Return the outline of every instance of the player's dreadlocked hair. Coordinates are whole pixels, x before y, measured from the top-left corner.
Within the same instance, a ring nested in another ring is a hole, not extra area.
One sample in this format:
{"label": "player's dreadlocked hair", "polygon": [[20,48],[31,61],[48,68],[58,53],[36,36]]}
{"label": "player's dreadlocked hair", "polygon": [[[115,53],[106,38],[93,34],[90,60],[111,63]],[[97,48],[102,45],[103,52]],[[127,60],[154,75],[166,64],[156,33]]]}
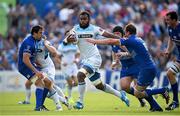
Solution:
{"label": "player's dreadlocked hair", "polygon": [[81,11],[79,15],[79,16],[82,15],[87,15],[90,20],[90,13],[87,11]]}

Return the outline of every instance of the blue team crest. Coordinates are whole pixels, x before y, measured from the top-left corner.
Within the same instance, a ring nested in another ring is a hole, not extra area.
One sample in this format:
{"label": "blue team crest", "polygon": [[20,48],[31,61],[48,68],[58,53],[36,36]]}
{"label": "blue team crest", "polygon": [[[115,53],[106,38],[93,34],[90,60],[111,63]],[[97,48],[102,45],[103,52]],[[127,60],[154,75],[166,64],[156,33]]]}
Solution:
{"label": "blue team crest", "polygon": [[27,49],[28,50],[30,50],[31,45],[30,47],[28,44]]}
{"label": "blue team crest", "polygon": [[172,29],[169,29],[170,34],[172,31]]}

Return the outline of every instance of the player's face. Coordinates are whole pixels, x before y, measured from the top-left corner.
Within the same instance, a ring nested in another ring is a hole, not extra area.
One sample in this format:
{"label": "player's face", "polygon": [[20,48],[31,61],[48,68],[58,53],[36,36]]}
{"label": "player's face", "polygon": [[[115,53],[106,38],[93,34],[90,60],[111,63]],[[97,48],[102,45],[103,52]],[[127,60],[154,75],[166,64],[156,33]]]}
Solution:
{"label": "player's face", "polygon": [[124,37],[128,37],[128,33],[129,32],[125,31]]}
{"label": "player's face", "polygon": [[114,32],[115,35],[122,37],[122,34],[119,32]]}
{"label": "player's face", "polygon": [[170,16],[166,16],[165,19],[166,22],[168,26],[172,26],[174,22],[175,21],[171,19]]}
{"label": "player's face", "polygon": [[87,15],[80,15],[79,19],[80,27],[83,28],[87,28],[89,25],[89,19]]}
{"label": "player's face", "polygon": [[37,38],[39,41],[42,37],[43,30],[40,29],[37,34]]}

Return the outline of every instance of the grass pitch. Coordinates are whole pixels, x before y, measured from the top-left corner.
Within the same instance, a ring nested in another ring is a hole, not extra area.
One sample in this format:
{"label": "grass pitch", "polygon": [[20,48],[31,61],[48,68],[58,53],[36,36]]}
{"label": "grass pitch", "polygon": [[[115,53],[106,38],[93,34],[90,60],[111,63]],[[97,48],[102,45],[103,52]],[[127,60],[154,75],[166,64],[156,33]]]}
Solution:
{"label": "grass pitch", "polygon": [[[63,111],[55,111],[55,107],[52,100],[48,99],[46,99],[45,105],[52,111],[46,112],[39,112],[33,111],[35,104],[35,98],[34,93],[32,96],[30,105],[24,105],[18,104],[18,101],[24,100],[24,93],[18,93],[15,92],[11,93],[0,93],[0,116],[5,115],[34,115],[38,116],[43,115],[45,116],[50,115],[61,115],[59,116],[66,115],[76,115],[89,116],[94,115],[92,116],[105,115],[109,116],[112,115],[135,115],[133,116],[139,115],[144,116],[151,115],[155,116],[156,115],[180,115],[180,108],[170,112],[166,111],[162,112],[149,112],[149,106],[140,109],[138,101],[136,98],[129,95],[128,96],[131,102],[130,107],[128,107],[123,103],[118,98],[108,94],[101,92],[90,92],[86,93],[85,98],[85,106],[83,110],[74,110],[76,109],[68,110],[64,105],[63,107]],[[157,99],[163,109],[166,107],[165,101],[160,95]],[[73,96],[75,101],[77,97],[79,95],[76,93]]]}

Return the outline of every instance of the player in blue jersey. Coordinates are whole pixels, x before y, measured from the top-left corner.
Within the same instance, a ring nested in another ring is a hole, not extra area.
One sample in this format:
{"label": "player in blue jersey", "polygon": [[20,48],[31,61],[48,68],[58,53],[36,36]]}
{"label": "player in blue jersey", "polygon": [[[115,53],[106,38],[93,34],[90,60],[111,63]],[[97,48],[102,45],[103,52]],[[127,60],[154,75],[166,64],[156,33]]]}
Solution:
{"label": "player in blue jersey", "polygon": [[39,70],[36,66],[35,63],[35,56],[37,51],[36,45],[39,39],[40,41],[41,37],[42,39],[43,27],[39,25],[35,26],[33,26],[31,30],[31,35],[27,36],[23,41],[20,47],[18,57],[18,71],[25,77],[33,83],[35,84],[36,88],[36,93],[35,91],[36,99],[36,106],[35,111],[42,111],[47,110],[45,111],[49,110],[43,105],[44,103],[45,98],[47,94],[44,90],[44,86],[45,87],[49,89],[51,86],[51,82],[49,79],[45,78],[45,75],[41,72]]}
{"label": "player in blue jersey", "polygon": [[[135,84],[137,81],[138,76],[139,72],[139,67],[138,65],[131,56],[132,50],[128,51],[126,47],[124,46],[122,46],[112,45],[112,52],[113,50],[112,55],[113,61],[111,66],[112,68],[113,69],[120,65],[121,62],[122,68],[121,66],[120,81],[121,89],[126,91],[128,93],[133,95],[130,90],[131,83],[134,81]],[[113,28],[113,33],[118,35],[122,37],[124,36],[124,32],[122,27],[121,26],[117,26]],[[138,98],[139,102],[140,102],[140,106],[143,107],[145,106],[145,101],[142,99]],[[120,59],[116,57],[119,56],[120,56]]]}
{"label": "player in blue jersey", "polygon": [[137,84],[133,87],[130,88],[130,93],[134,94],[137,98],[144,98],[149,102],[150,106],[150,111],[164,111],[154,99],[151,95],[162,94],[165,99],[167,104],[169,101],[169,92],[168,88],[152,89],[146,89],[153,81],[156,75],[156,68],[154,63],[149,53],[145,43],[142,39],[136,36],[136,29],[134,25],[130,24],[127,24],[125,28],[125,37],[128,37],[126,38],[120,38],[120,40],[114,39],[105,39],[101,40],[89,39],[85,39],[89,42],[93,44],[107,44],[118,45],[127,46],[125,47],[129,50],[127,51],[132,51],[131,54],[131,55],[135,60],[135,61],[138,65],[140,69],[138,77]]}
{"label": "player in blue jersey", "polygon": [[[35,63],[41,72],[42,71],[45,75],[53,84],[51,88],[49,88],[49,92],[48,97],[52,99],[54,102],[56,106],[56,110],[59,111],[63,110],[62,109],[62,105],[61,107],[60,101],[68,106],[68,104],[66,98],[65,98],[63,93],[62,93],[61,89],[54,84],[55,72],[55,67],[53,62],[50,57],[50,54],[55,57],[58,53],[56,49],[47,41],[45,36],[43,34],[43,39],[37,41],[36,46],[37,50],[36,48],[35,61]],[[26,101],[20,103],[23,104],[28,104],[29,102],[30,96],[29,94],[31,93],[30,90],[32,83],[30,80],[27,80],[25,86],[27,89],[28,87],[28,93],[26,97]],[[60,92],[61,95],[57,94]],[[46,90],[46,88],[43,89]],[[56,92],[57,91],[59,92]]]}
{"label": "player in blue jersey", "polygon": [[74,106],[74,108],[79,109],[83,109],[84,105],[84,97],[86,85],[85,80],[86,77],[89,78],[89,79],[96,88],[103,91],[114,95],[121,99],[122,101],[126,103],[127,106],[129,106],[129,101],[127,97],[126,96],[124,91],[117,91],[107,84],[102,82],[100,72],[99,74],[99,69],[102,61],[101,56],[96,45],[93,45],[89,43],[85,40],[85,38],[89,38],[94,37],[92,38],[97,38],[98,35],[101,35],[107,37],[115,38],[119,38],[119,36],[117,36],[104,30],[97,26],[90,24],[90,16],[89,12],[85,11],[82,11],[79,16],[79,24],[74,26],[73,29],[70,30],[70,34],[65,38],[64,42],[71,42],[76,43],[80,51],[81,60],[82,62],[81,63],[82,65],[77,74],[78,81],[79,99]]}
{"label": "player in blue jersey", "polygon": [[176,12],[175,11],[171,11],[166,14],[166,16],[165,20],[168,26],[168,31],[170,38],[168,42],[168,46],[165,52],[164,53],[165,56],[168,56],[172,51],[174,47],[174,43],[175,44],[178,50],[179,54],[176,61],[174,63],[168,70],[167,72],[167,76],[171,85],[171,86],[173,93],[173,100],[171,104],[165,109],[168,110],[174,110],[175,108],[179,108],[178,91],[178,84],[176,80],[176,74],[180,72],[180,22],[178,20],[178,16]]}

